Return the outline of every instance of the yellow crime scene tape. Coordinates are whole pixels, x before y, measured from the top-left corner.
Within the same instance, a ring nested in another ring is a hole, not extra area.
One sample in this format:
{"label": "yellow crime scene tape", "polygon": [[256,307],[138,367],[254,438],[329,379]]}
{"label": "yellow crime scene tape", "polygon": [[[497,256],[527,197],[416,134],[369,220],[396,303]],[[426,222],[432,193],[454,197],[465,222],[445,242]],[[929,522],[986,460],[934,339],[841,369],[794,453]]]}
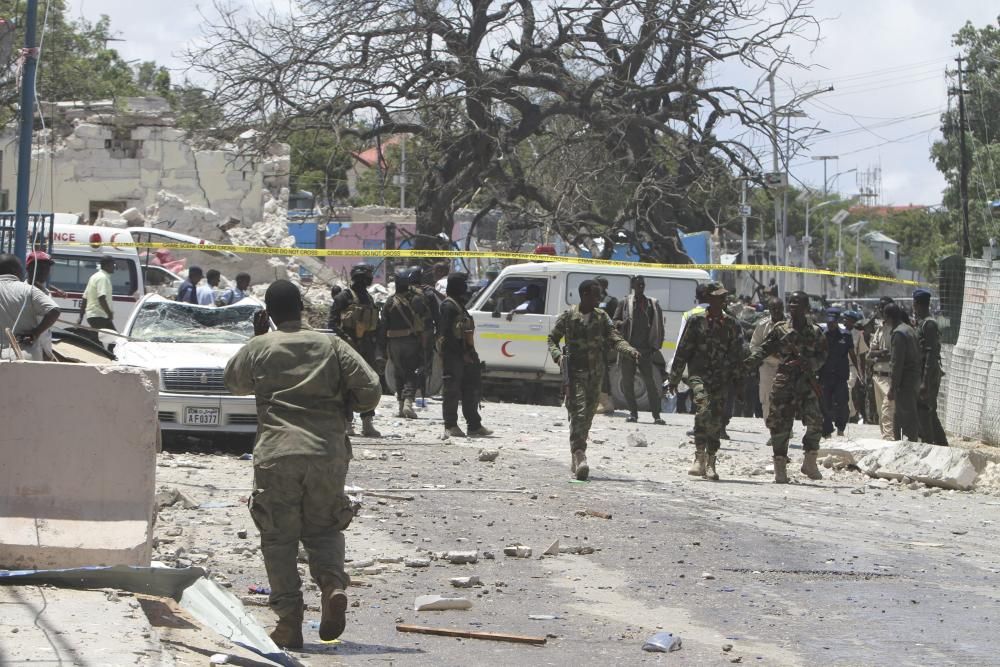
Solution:
{"label": "yellow crime scene tape", "polygon": [[[281,247],[159,242],[152,243],[118,242],[106,244],[118,248],[168,249],[214,251],[287,257],[305,256],[316,257],[362,257],[385,258],[448,259],[475,259],[508,260],[531,262],[565,262],[597,267],[608,266],[628,268],[681,269],[712,271],[732,271],[771,272],[851,278],[911,286],[921,286],[920,282],[870,274],[844,272],[840,273],[831,270],[772,265],[720,264],[677,264],[634,262],[568,256],[498,251],[458,251],[403,249],[390,250],[382,249],[321,249]],[[67,243],[66,245],[91,246],[84,242]]]}

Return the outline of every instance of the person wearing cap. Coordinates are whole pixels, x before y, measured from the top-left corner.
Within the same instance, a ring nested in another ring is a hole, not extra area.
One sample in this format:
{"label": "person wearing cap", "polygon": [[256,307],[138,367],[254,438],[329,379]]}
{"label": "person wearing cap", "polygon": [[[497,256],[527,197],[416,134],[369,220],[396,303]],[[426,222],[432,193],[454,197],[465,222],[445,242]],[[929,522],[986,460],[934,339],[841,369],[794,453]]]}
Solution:
{"label": "person wearing cap", "polygon": [[193,304],[197,305],[199,303],[198,284],[203,278],[203,272],[200,266],[193,266],[189,269],[187,278],[179,287],[176,297],[176,301]]}
{"label": "person wearing cap", "polygon": [[507,320],[510,322],[515,314],[544,314],[544,300],[541,295],[541,289],[539,285],[533,283],[520,288],[513,295],[525,299],[507,314]]}
{"label": "person wearing cap", "polygon": [[741,325],[724,310],[728,291],[720,282],[712,281],[705,284],[703,293],[708,305],[705,311],[692,314],[686,322],[681,340],[675,352],[670,371],[667,390],[674,394],[686,372],[685,382],[691,389],[696,409],[694,427],[695,459],[688,474],[714,480],[720,479],[716,470],[716,458],[723,426],[723,414],[726,391],[742,376],[742,365],[744,340]]}
{"label": "person wearing cap", "polygon": [[59,317],[60,310],[53,300],[41,290],[22,280],[23,276],[23,268],[19,258],[11,254],[0,254],[0,359],[14,359],[16,356],[6,335],[6,330],[10,329],[17,341],[25,358],[35,361],[45,361],[44,349],[39,343]]}
{"label": "person wearing cap", "polygon": [[[54,263],[50,256],[43,251],[33,251],[26,257],[26,280],[35,287],[48,296],[66,297],[66,293],[60,289],[48,285],[51,269]],[[44,331],[36,340],[45,360],[55,360],[52,344],[52,337],[51,328]]]}
{"label": "person wearing cap", "polygon": [[819,372],[823,403],[823,438],[831,437],[835,426],[839,437],[844,435],[850,412],[849,404],[850,398],[848,385],[851,364],[855,363],[852,335],[841,327],[839,322],[842,312],[840,308],[833,307],[826,309],[826,342],[828,353],[825,361]]}
{"label": "person wearing cap", "polygon": [[[305,549],[310,573],[321,591],[319,637],[326,642],[338,638],[345,630],[350,578],[345,569],[345,532],[356,512],[344,489],[351,456],[345,416],[350,410],[367,411],[376,408],[382,394],[379,377],[350,345],[337,337],[315,331],[302,321],[303,303],[299,289],[288,280],[277,280],[268,287],[264,298],[266,309],[254,314],[254,336],[228,361],[224,373],[225,386],[233,395],[254,395],[257,407],[258,427],[253,452],[253,484],[248,505],[252,520],[260,532],[260,548],[270,585],[269,606],[279,619],[270,637],[279,647],[297,649],[303,647],[304,602],[298,565],[299,543]],[[271,320],[278,329],[269,331]]]}
{"label": "person wearing cap", "polygon": [[[86,316],[88,326],[94,329],[107,329],[116,330],[113,319],[114,315],[112,307],[113,299],[113,288],[111,277],[116,269],[114,257],[105,256],[100,259],[99,268],[89,279],[83,294],[78,322],[82,322]],[[91,332],[89,337],[96,342],[98,338],[97,333]]]}
{"label": "person wearing cap", "polygon": [[850,396],[849,407],[849,423],[855,423],[859,421],[866,422],[865,415],[865,376],[863,371],[866,359],[868,348],[863,331],[858,327],[863,318],[860,312],[853,310],[848,310],[843,313],[844,325],[852,337],[854,357],[850,369],[848,387]]}
{"label": "person wearing cap", "polygon": [[942,374],[940,334],[936,319],[931,316],[930,311],[931,292],[923,288],[914,289],[912,298],[913,312],[920,351],[921,378],[918,393],[917,407],[919,420],[920,438],[923,442],[948,447],[948,440],[937,413],[937,404]]}
{"label": "person wearing cap", "polygon": [[[770,297],[767,301],[768,314],[757,324],[751,337],[750,344],[751,348],[759,347],[777,324],[785,320],[784,304],[780,298]],[[779,360],[778,355],[770,355],[763,360],[759,370],[759,396],[765,421],[770,413],[770,400],[771,390],[777,371]]]}
{"label": "person wearing cap", "polygon": [[920,441],[919,419],[917,403],[921,378],[921,356],[916,331],[909,325],[907,315],[898,304],[892,303],[885,306],[883,313],[885,324],[891,327],[890,386],[886,398],[894,404],[892,440],[906,439],[913,441]]}
{"label": "person wearing cap", "polygon": [[891,385],[891,359],[892,329],[884,320],[884,309],[895,301],[890,297],[882,296],[877,307],[877,316],[871,324],[873,328],[868,358],[869,376],[872,382],[876,415],[880,427],[882,438],[886,440],[895,440],[894,416],[895,410],[893,399],[888,396]]}
{"label": "person wearing cap", "polygon": [[[562,369],[566,392],[566,403],[570,424],[571,472],[579,482],[588,479],[590,469],[586,456],[589,433],[597,406],[609,355],[614,352],[630,355],[637,362],[640,354],[621,337],[606,312],[600,309],[601,293],[598,283],[591,279],[585,279],[577,287],[580,302],[561,314],[557,319],[548,337],[548,348],[552,359]],[[561,351],[560,344],[565,338],[565,346]]]}
{"label": "person wearing cap", "polygon": [[624,339],[641,354],[638,363],[626,355],[620,360],[622,375],[622,387],[630,413],[625,421],[638,422],[638,405],[635,394],[635,377],[637,368],[645,388],[648,404],[655,424],[661,425],[665,424],[660,415],[662,389],[654,380],[653,372],[654,356],[663,360],[659,355],[664,337],[662,309],[656,299],[645,295],[645,281],[643,276],[637,275],[631,278],[632,293],[620,302],[613,319]]}
{"label": "person wearing cap", "polygon": [[[483,426],[479,410],[481,394],[481,363],[474,345],[475,322],[465,306],[468,296],[467,274],[463,273],[452,273],[446,280],[446,298],[441,304],[437,340],[441,353],[443,370],[442,413],[446,437],[484,437],[492,435],[493,431]],[[458,406],[460,402],[466,425],[465,433],[458,424]]]}
{"label": "person wearing cap", "polygon": [[810,308],[808,294],[797,290],[788,299],[788,319],[775,326],[758,348],[754,347],[745,362],[748,367],[758,367],[766,357],[776,353],[780,360],[771,393],[771,408],[766,424],[770,432],[769,445],[772,449],[774,467],[775,483],[787,483],[788,446],[796,415],[807,428],[802,440],[804,456],[801,472],[813,480],[823,479],[817,464],[817,455],[822,434],[823,418],[820,406],[821,391],[815,378],[827,357],[826,339],[819,326],[811,323],[808,318]]}

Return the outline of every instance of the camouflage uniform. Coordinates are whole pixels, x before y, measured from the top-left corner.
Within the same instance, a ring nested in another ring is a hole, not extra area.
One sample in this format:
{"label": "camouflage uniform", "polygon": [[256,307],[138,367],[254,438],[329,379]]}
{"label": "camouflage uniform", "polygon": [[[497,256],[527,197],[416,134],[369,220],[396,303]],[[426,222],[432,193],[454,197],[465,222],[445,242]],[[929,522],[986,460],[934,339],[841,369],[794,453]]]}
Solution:
{"label": "camouflage uniform", "polygon": [[772,448],[774,456],[787,458],[788,446],[794,420],[797,415],[806,427],[803,443],[804,452],[818,451],[823,427],[823,416],[814,385],[817,373],[824,363],[827,355],[827,346],[825,335],[817,325],[807,322],[802,330],[795,329],[790,319],[776,324],[758,348],[753,349],[747,361],[748,366],[758,367],[767,356],[778,355],[779,363],[771,392],[771,408],[765,423],[770,431],[769,444]]}
{"label": "camouflage uniform", "polygon": [[[335,331],[352,346],[372,368],[376,368],[378,312],[372,299],[364,287],[353,284],[350,288],[344,290],[333,299],[328,318],[328,328]],[[363,419],[373,416],[374,410],[360,414]]]}
{"label": "camouflage uniform", "polygon": [[342,531],[348,527],[354,514],[343,488],[351,455],[350,441],[345,437],[345,414],[352,408],[365,412],[376,407],[382,390],[377,375],[347,343],[333,336],[317,332],[300,323],[282,323],[277,331],[254,337],[229,361],[225,370],[225,386],[235,395],[255,394],[259,426],[254,447],[254,489],[249,500],[250,515],[260,532],[261,549],[271,589],[269,604],[278,617],[302,624],[303,600],[297,562],[299,541],[305,546],[311,575],[325,593],[347,589],[350,579],[344,569],[345,541]]}
{"label": "camouflage uniform", "polygon": [[[578,306],[574,305],[559,316],[548,338],[549,350],[554,361],[564,364],[564,379],[568,381],[566,402],[570,420],[570,451],[586,450],[588,436],[600,394],[609,351],[615,351],[631,354],[637,353],[614,328],[610,318],[604,310],[596,309],[588,315],[581,314]],[[559,344],[565,337],[565,353],[560,353]]]}
{"label": "camouflage uniform", "polygon": [[924,442],[939,445],[948,446],[948,440],[937,413],[937,406],[942,374],[940,351],[941,347],[939,329],[935,319],[929,316],[919,320],[916,328],[921,355],[921,378],[920,385],[922,390],[918,398],[918,411],[920,430],[920,439]]}
{"label": "camouflage uniform", "polygon": [[680,383],[686,369],[687,377],[684,381],[690,388],[696,411],[694,427],[694,438],[697,452],[714,456],[720,447],[720,436],[723,428],[725,395],[736,379],[742,377],[743,337],[742,328],[735,318],[723,311],[718,317],[711,317],[706,309],[689,315],[671,365],[670,384],[675,386]]}

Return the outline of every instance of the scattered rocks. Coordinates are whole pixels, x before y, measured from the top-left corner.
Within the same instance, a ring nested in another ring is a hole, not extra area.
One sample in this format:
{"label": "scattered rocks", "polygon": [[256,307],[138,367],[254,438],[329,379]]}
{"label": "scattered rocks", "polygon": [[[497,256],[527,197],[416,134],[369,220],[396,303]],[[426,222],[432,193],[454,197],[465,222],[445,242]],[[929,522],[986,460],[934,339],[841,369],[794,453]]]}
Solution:
{"label": "scattered rocks", "polygon": [[481,462],[493,462],[497,459],[499,455],[499,451],[494,449],[482,449],[479,451],[478,460]]}
{"label": "scattered rocks", "polygon": [[532,554],[532,550],[530,547],[518,544],[505,547],[504,550],[504,554],[508,556],[520,558],[529,558]]}
{"label": "scattered rocks", "polygon": [[871,452],[858,461],[858,467],[870,476],[891,479],[907,477],[930,486],[960,490],[972,490],[979,475],[986,467],[988,461],[981,453],[954,447],[942,447],[923,443],[902,442]]}
{"label": "scattered rocks", "polygon": [[199,507],[199,503],[183,492],[175,488],[161,488],[156,494],[154,500],[155,507],[157,512],[166,507],[171,507],[179,502],[183,509],[195,509]]}
{"label": "scattered rocks", "polygon": [[404,566],[411,568],[425,568],[430,567],[432,561],[428,558],[416,557],[404,558]]}
{"label": "scattered rocks", "polygon": [[595,551],[594,547],[588,546],[573,546],[559,547],[559,554],[585,555],[593,554]]}
{"label": "scattered rocks", "polygon": [[448,561],[452,564],[475,564],[478,560],[478,551],[449,551],[444,555],[444,559]]}
{"label": "scattered rocks", "polygon": [[555,540],[543,553],[543,555],[558,555],[560,552],[559,544],[559,540]]}
{"label": "scattered rocks", "polygon": [[449,579],[451,586],[458,588],[469,588],[481,585],[480,576],[469,576],[467,577],[457,577]]}

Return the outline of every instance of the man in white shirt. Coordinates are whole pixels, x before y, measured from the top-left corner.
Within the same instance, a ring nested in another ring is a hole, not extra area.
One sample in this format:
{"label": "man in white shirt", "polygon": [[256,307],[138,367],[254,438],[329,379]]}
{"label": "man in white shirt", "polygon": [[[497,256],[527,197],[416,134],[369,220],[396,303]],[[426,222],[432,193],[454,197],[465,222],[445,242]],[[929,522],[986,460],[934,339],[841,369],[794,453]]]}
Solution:
{"label": "man in white shirt", "polygon": [[[116,330],[113,319],[114,315],[112,307],[113,299],[113,287],[111,277],[115,270],[115,259],[105,255],[100,261],[98,270],[89,279],[82,298],[79,318],[78,322],[82,322],[86,316],[88,326],[97,329],[107,329]],[[96,341],[96,335],[92,336]]]}
{"label": "man in white shirt", "polygon": [[58,319],[60,311],[54,301],[42,291],[28,283],[22,282],[23,270],[20,260],[16,256],[8,254],[0,254],[0,359],[16,359],[5,331],[10,328],[17,340],[25,358],[34,361],[44,361],[42,348],[38,341]]}
{"label": "man in white shirt", "polygon": [[216,306],[216,290],[221,280],[221,273],[215,269],[209,269],[205,276],[205,283],[196,285],[197,301],[199,305],[208,306]]}

